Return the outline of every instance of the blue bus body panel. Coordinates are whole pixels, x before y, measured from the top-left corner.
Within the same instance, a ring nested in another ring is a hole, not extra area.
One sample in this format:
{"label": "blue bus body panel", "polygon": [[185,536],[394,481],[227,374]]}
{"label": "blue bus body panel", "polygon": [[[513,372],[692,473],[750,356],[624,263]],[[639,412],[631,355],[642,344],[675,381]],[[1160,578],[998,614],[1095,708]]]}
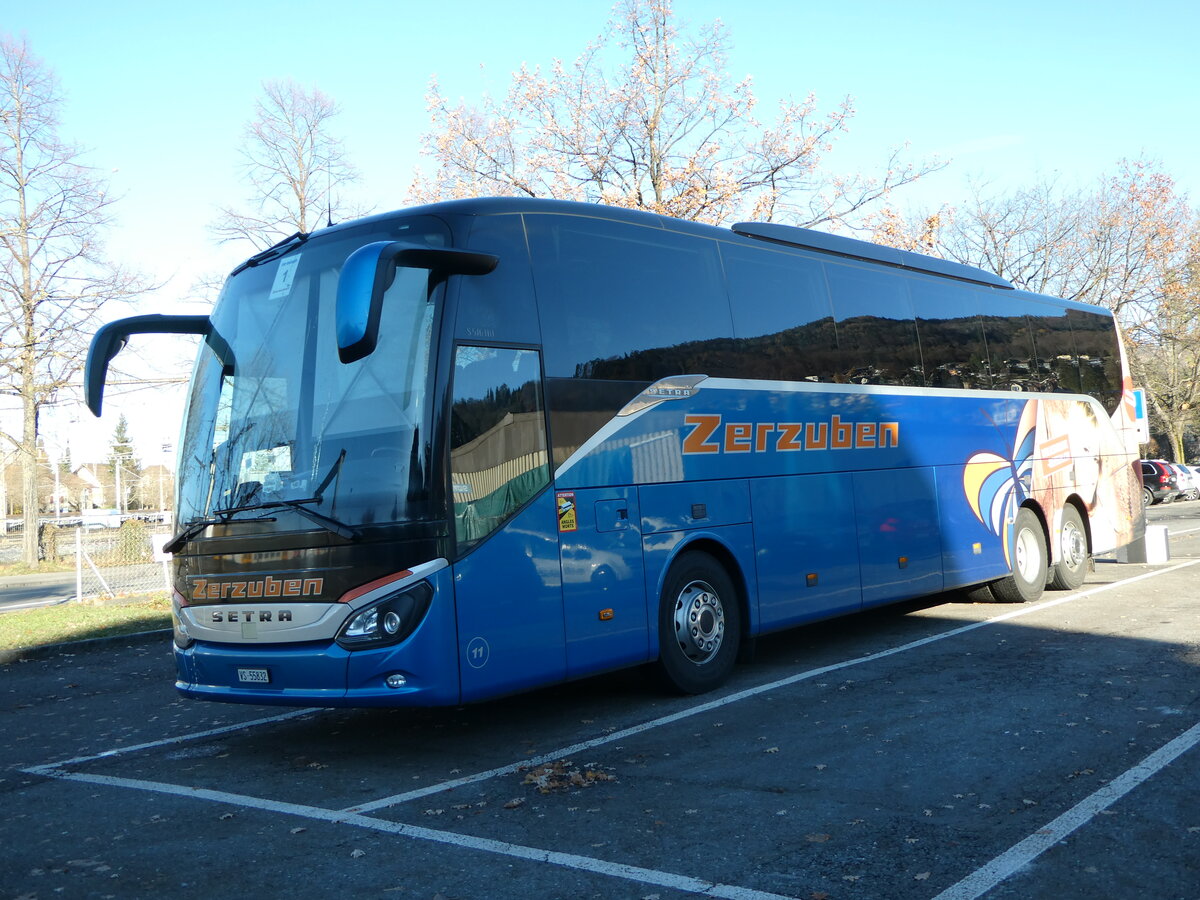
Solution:
{"label": "blue bus body panel", "polygon": [[577,511],[576,528],[560,531],[562,579],[568,677],[576,677],[616,667],[641,663],[650,659],[649,620],[653,613],[645,593],[638,496],[634,487],[570,491]]}
{"label": "blue bus body panel", "polygon": [[499,530],[453,566],[458,627],[457,651],[464,703],[564,680],[566,672],[563,604],[555,496],[550,490],[543,492]]}
{"label": "blue bus body panel", "polygon": [[940,530],[936,489],[933,469],[916,468],[853,473],[855,504],[864,607],[941,591],[943,586]]}
{"label": "blue bus body panel", "polygon": [[764,632],[860,609],[861,603],[859,552],[854,515],[854,493],[850,474],[763,478],[750,481],[754,523],[755,563],[758,575],[760,624]]}

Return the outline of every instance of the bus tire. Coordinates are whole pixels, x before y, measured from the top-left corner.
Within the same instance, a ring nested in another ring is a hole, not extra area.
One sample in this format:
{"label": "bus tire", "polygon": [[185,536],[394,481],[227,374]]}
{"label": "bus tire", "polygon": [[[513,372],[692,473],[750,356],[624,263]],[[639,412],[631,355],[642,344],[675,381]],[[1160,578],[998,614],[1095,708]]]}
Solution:
{"label": "bus tire", "polygon": [[1020,603],[1035,601],[1041,596],[1047,581],[1047,553],[1045,536],[1038,516],[1027,507],[1018,509],[1014,525],[1012,556],[1013,571],[1011,575],[994,582],[990,586],[992,593],[999,602]]}
{"label": "bus tire", "polygon": [[685,694],[698,694],[713,690],[725,682],[731,673],[738,655],[742,629],[740,608],[736,588],[726,569],[709,554],[699,551],[687,551],[680,555],[668,571],[659,605],[659,671],[669,688]]}
{"label": "bus tire", "polygon": [[1055,590],[1077,590],[1085,580],[1089,557],[1086,533],[1083,520],[1078,510],[1072,504],[1067,504],[1063,510],[1059,541],[1059,562],[1053,566],[1049,587]]}

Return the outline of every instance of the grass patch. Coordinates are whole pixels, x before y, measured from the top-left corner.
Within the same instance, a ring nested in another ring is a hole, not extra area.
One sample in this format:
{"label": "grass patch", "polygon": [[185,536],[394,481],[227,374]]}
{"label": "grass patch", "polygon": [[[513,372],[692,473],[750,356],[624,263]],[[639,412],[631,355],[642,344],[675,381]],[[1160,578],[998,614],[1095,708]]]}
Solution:
{"label": "grass patch", "polygon": [[0,564],[0,577],[63,572],[72,572],[76,569],[74,559],[68,561],[50,562],[44,560],[32,566],[22,562],[6,564]]}
{"label": "grass patch", "polygon": [[171,605],[166,591],[115,602],[101,604],[72,602],[49,607],[0,613],[0,651],[20,650],[60,643],[127,634],[171,627]]}

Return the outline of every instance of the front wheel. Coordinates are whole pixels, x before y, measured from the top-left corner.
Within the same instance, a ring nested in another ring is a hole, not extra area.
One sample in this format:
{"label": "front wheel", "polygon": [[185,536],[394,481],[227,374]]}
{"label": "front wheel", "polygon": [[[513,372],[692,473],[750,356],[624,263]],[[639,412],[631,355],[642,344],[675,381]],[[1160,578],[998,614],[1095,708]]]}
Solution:
{"label": "front wheel", "polygon": [[1083,584],[1086,574],[1088,555],[1087,538],[1082,518],[1078,510],[1069,504],[1064,507],[1059,537],[1059,562],[1055,564],[1049,586],[1056,590],[1076,590]]}
{"label": "front wheel", "polygon": [[700,551],[687,551],[679,557],[668,572],[660,602],[658,626],[660,651],[658,667],[667,684],[682,693],[697,694],[715,689],[727,680],[736,661],[742,634],[741,614],[735,587],[725,568],[708,554]]}
{"label": "front wheel", "polygon": [[991,592],[999,602],[1020,603],[1035,601],[1041,596],[1047,581],[1047,557],[1045,536],[1039,519],[1030,509],[1023,507],[1018,510],[1014,523],[1011,552],[1012,574],[991,584]]}

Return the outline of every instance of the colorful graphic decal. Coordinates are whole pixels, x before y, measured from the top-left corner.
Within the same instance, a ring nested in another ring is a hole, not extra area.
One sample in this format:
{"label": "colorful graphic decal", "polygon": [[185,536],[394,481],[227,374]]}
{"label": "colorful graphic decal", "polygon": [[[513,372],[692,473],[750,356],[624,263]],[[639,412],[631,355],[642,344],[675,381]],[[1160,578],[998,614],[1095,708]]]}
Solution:
{"label": "colorful graphic decal", "polygon": [[986,450],[970,455],[963,473],[964,494],[976,518],[1003,540],[1006,561],[1011,565],[1012,525],[1018,507],[1029,498],[1035,499],[1046,517],[1051,535],[1058,535],[1063,509],[1070,500],[1082,503],[1088,519],[1093,550],[1106,550],[1126,544],[1135,537],[1135,528],[1140,519],[1137,504],[1138,481],[1133,468],[1135,457],[1124,445],[1121,427],[1125,410],[1121,406],[1110,422],[1104,418],[1098,405],[1087,401],[1049,398],[1025,401],[1019,417],[1010,458],[1005,458]]}
{"label": "colorful graphic decal", "polygon": [[998,536],[1002,536],[1005,560],[1011,566],[1010,533],[1017,510],[1032,490],[1033,468],[1033,456],[1036,442],[1037,401],[1029,401],[1024,406],[1018,425],[1011,459],[1006,459],[989,452],[979,452],[970,457],[964,469],[963,484],[967,499],[976,518]]}

